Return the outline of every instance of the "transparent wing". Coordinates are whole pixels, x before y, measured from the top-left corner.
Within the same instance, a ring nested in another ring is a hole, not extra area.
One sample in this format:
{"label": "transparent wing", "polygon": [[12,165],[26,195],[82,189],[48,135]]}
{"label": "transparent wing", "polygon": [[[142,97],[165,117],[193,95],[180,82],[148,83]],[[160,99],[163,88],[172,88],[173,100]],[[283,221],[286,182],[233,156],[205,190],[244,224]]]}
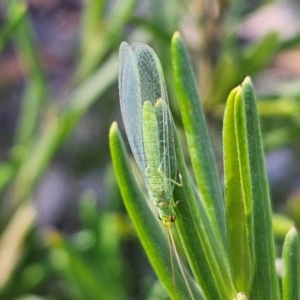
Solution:
{"label": "transparent wing", "polygon": [[158,57],[152,48],[142,43],[133,43],[132,48],[136,56],[140,78],[141,96],[142,103],[143,101],[150,101],[154,106],[159,98],[161,98],[163,102],[162,109],[162,116],[157,118],[159,131],[158,134],[158,138],[160,153],[160,160],[161,162],[160,167],[165,176],[166,180],[173,185],[173,183],[170,179],[176,180],[177,167],[174,144],[173,129],[173,120],[169,108],[168,98],[163,73],[162,68]]}
{"label": "transparent wing", "polygon": [[162,98],[164,102],[168,103],[168,101],[164,79],[163,74],[162,68],[159,60],[156,54],[152,48],[147,45],[140,43],[133,43],[132,48],[137,60],[141,86],[141,97],[142,101],[150,101],[154,106],[158,98]]}
{"label": "transparent wing", "polygon": [[142,174],[144,175],[147,164],[145,157],[144,151],[142,129],[142,114],[141,87],[137,61],[134,53],[131,47],[125,42],[123,42],[120,47],[119,56],[119,91],[121,112],[126,132],[134,157]]}
{"label": "transparent wing", "polygon": [[135,158],[145,180],[147,186],[148,180],[145,174],[147,164],[144,149],[142,127],[142,106],[145,101],[150,101],[154,107],[159,98],[163,100],[162,113],[162,117],[158,118],[158,125],[159,131],[157,134],[160,152],[160,167],[167,180],[176,178],[176,161],[173,137],[172,124],[173,121],[169,109],[168,99],[162,69],[160,62],[156,54],[152,48],[142,43],[135,43],[131,46],[124,42],[120,45],[120,54],[119,59],[120,63],[119,74],[119,86],[121,107],[121,111],[125,128],[132,151]]}

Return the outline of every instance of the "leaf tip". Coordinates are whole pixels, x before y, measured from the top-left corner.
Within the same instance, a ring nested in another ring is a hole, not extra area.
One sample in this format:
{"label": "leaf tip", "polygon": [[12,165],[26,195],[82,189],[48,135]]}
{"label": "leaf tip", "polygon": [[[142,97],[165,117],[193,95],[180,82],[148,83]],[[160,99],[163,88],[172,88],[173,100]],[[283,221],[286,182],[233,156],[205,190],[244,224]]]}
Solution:
{"label": "leaf tip", "polygon": [[175,31],[173,35],[172,40],[174,40],[180,38],[181,38],[180,35],[179,31]]}
{"label": "leaf tip", "polygon": [[172,45],[174,45],[178,44],[179,41],[180,43],[181,39],[180,33],[179,31],[175,31],[175,33],[173,35],[171,42]]}
{"label": "leaf tip", "polygon": [[248,85],[248,84],[252,85],[251,77],[250,76],[246,76],[243,82],[242,81],[242,85]]}
{"label": "leaf tip", "polygon": [[116,121],[114,121],[111,126],[110,129],[109,134],[110,136],[116,134],[118,130],[118,125]]}
{"label": "leaf tip", "polygon": [[293,235],[297,236],[298,235],[297,230],[295,225],[293,225],[290,229],[287,234],[287,236],[295,236]]}

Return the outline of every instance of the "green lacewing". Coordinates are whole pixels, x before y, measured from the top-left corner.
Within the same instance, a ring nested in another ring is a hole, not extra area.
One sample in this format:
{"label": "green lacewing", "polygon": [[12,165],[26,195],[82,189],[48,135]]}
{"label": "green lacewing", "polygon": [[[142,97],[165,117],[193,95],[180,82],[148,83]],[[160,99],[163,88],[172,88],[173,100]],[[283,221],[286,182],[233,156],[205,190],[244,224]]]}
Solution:
{"label": "green lacewing", "polygon": [[177,174],[177,170],[173,130],[173,120],[170,112],[168,100],[162,68],[159,60],[153,49],[147,45],[142,43],[135,43],[131,45],[124,42],[120,45],[119,60],[120,64],[119,71],[119,87],[121,111],[125,129],[133,155],[141,172],[151,200],[157,206],[159,213],[159,217],[163,222],[165,226],[170,227],[175,218],[173,211],[173,200],[172,195]]}
{"label": "green lacewing", "polygon": [[[133,155],[141,172],[151,200],[157,206],[159,213],[159,217],[168,230],[168,241],[170,249],[173,247],[177,261],[191,299],[195,299],[192,292],[181,264],[171,231],[171,225],[175,220],[175,215],[173,211],[174,204],[172,195],[177,175],[177,168],[173,130],[173,121],[169,107],[168,100],[162,68],[159,60],[153,49],[147,45],[142,43],[135,43],[131,45],[124,42],[120,45],[119,58],[119,88],[121,112],[125,129]],[[170,251],[173,278],[175,289],[175,280],[173,263],[172,258],[172,252]]]}

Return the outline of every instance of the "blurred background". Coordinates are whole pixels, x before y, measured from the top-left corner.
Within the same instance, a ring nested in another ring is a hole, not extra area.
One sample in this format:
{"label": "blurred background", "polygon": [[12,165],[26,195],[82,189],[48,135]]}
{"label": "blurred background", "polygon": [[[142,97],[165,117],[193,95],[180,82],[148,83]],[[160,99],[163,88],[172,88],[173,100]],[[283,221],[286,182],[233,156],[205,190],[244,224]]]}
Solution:
{"label": "blurred background", "polygon": [[0,235],[0,299],[167,299],[144,254],[124,209],[111,166],[108,144],[108,133],[111,123],[116,119],[122,131],[117,85],[118,47],[123,40],[129,42],[140,41],[148,43],[155,49],[163,65],[172,112],[179,131],[183,131],[173,83],[170,53],[170,42],[174,31],[179,30],[188,47],[213,143],[221,181],[222,177],[222,121],[225,103],[230,90],[242,82],[245,76],[250,75],[255,87],[261,120],[274,217],[274,230],[280,256],[280,245],[287,229],[294,223],[300,226],[300,1],[168,0],[1,0],[0,5]]}

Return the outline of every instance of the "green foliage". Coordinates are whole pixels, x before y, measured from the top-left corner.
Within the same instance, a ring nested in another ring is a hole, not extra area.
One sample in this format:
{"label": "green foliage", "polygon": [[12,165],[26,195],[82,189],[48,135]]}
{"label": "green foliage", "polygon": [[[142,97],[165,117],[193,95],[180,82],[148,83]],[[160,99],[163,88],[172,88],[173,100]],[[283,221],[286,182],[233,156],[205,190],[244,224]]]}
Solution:
{"label": "green foliage", "polygon": [[[183,199],[174,207],[177,217],[176,226],[188,263],[205,299],[280,299],[279,280],[275,268],[275,254],[269,193],[264,161],[260,126],[252,84],[248,77],[230,93],[226,106],[223,129],[225,188],[225,205],[223,202],[216,174],[216,170],[205,122],[196,89],[195,82],[184,45],[178,33],[175,33],[172,42],[172,54],[174,77],[191,158],[196,184],[188,173],[175,128],[174,129],[177,162],[182,184],[174,189],[174,199]],[[162,235],[158,223],[149,209],[131,174],[121,137],[114,122],[110,132],[110,146],[113,164],[117,179],[125,205],[149,259],[159,278],[172,298],[186,299],[185,288],[181,286],[180,273],[175,269],[175,283],[172,290],[172,275],[168,268],[169,263],[166,237]],[[287,285],[292,281],[288,276],[295,273],[291,268],[292,263],[286,257],[285,280],[283,284]],[[293,266],[298,270],[298,237],[294,237],[295,262]],[[296,275],[290,287],[284,288],[294,294],[300,276]],[[195,283],[189,278],[189,284],[194,288]],[[211,195],[220,195],[217,199]]]}
{"label": "green foliage", "polygon": [[[189,158],[181,136],[174,127],[178,168],[182,177],[182,187],[175,186],[173,198],[179,202],[174,209],[177,219],[173,230],[189,284],[196,299],[286,299],[299,299],[299,239],[295,227],[288,232],[294,222],[300,227],[299,194],[294,194],[287,209],[289,216],[273,215],[273,228],[278,248],[274,248],[269,191],[265,172],[261,136],[266,150],[299,142],[300,130],[299,80],[280,87],[270,95],[257,94],[258,102],[254,99],[253,88],[247,76],[259,83],[258,76],[279,53],[299,47],[300,33],[284,41],[274,32],[270,32],[254,42],[241,44],[236,32],[237,25],[242,23],[250,11],[255,12],[259,7],[245,9],[246,1],[217,1],[219,18],[204,7],[191,8],[192,2],[174,0],[152,1],[146,11],[137,0],[118,0],[113,4],[104,0],[84,1],[79,17],[79,30],[73,56],[72,75],[62,92],[53,97],[42,45],[36,31],[31,1],[5,0],[1,5],[0,49],[1,61],[0,92],[5,96],[10,84],[6,82],[6,70],[2,66],[7,51],[13,52],[22,76],[22,90],[15,131],[9,149],[1,150],[0,173],[0,299],[127,299],[133,296],[150,299],[168,299],[166,293],[174,299],[190,299],[177,262],[174,258],[174,286],[167,235],[151,211],[133,176],[116,122],[111,128],[109,140],[115,175],[112,170],[106,183],[108,205],[99,213],[93,195],[83,193],[79,209],[81,227],[72,236],[53,229],[40,230],[33,199],[42,177],[49,168],[55,156],[64,147],[72,145],[70,135],[89,111],[101,103],[102,111],[96,111],[103,127],[103,132],[107,132],[117,100],[111,101],[117,90],[117,51],[122,40],[143,41],[154,45],[161,59],[169,91],[172,111],[177,125],[183,127],[188,146]],[[218,145],[218,135],[212,140],[207,132],[217,133],[216,129],[222,118],[228,94],[223,123],[223,145],[225,181],[224,196],[219,179],[220,164],[214,157],[212,146]],[[173,37],[170,50],[169,43],[175,30],[192,26],[195,39],[188,40],[194,55],[193,69],[184,44],[177,32]],[[136,233],[160,282],[155,280],[141,253],[127,251],[128,244],[139,249],[135,243]],[[281,247],[284,239],[283,254],[282,290],[278,284],[278,276],[275,271],[275,255]],[[103,156],[103,170],[108,162],[108,150],[103,147],[106,143],[96,138],[97,157]],[[116,178],[127,210],[134,227],[123,215]],[[200,77],[194,78],[192,68]],[[261,131],[256,105],[261,119]],[[183,24],[182,16],[189,22]],[[89,156],[87,146],[84,155]],[[204,115],[210,119],[207,124]]]}

